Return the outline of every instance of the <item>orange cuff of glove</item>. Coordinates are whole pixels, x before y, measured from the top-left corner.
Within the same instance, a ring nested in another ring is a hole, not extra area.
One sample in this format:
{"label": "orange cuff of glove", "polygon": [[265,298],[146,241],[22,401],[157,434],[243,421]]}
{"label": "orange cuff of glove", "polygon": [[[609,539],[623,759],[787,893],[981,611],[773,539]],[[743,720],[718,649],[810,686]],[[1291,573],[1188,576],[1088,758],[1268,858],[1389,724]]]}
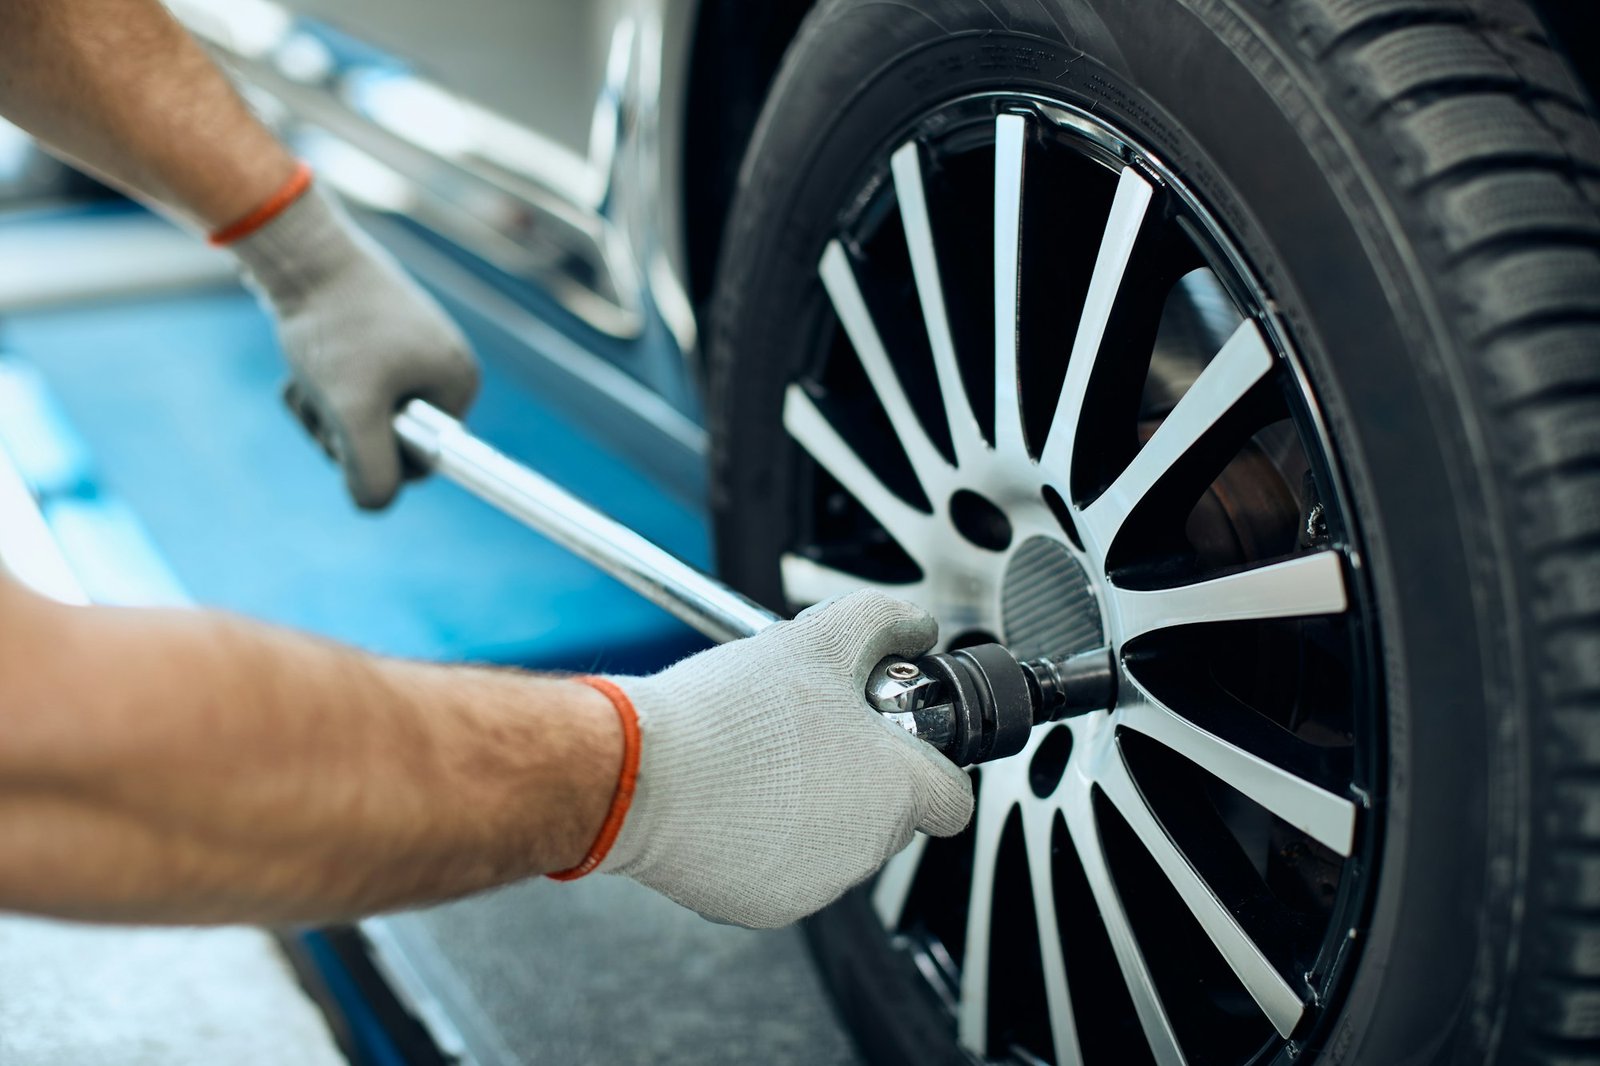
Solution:
{"label": "orange cuff of glove", "polygon": [[312,184],[312,169],[304,162],[298,162],[293,174],[270,196],[254,209],[240,218],[214,231],[209,235],[208,243],[214,246],[224,246],[249,236],[273,220],[304,194]]}
{"label": "orange cuff of glove", "polygon": [[630,806],[636,786],[640,760],[641,734],[637,713],[627,696],[617,685],[607,679],[595,677],[581,677],[576,680],[593,688],[608,697],[617,711],[624,736],[623,759],[618,781],[610,806],[599,831],[585,858],[575,867],[546,875],[556,881],[571,881],[590,873],[602,862],[617,839]]}

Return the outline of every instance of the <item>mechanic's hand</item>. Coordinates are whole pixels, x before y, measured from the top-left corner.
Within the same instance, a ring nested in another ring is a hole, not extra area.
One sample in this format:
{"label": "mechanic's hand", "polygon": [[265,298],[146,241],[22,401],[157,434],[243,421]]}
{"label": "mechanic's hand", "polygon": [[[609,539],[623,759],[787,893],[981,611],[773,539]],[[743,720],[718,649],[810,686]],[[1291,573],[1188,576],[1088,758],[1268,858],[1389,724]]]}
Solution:
{"label": "mechanic's hand", "polygon": [[478,368],[462,335],[437,304],[329,198],[314,187],[260,230],[230,246],[247,270],[247,279],[276,314],[281,342],[293,372],[284,396],[293,412],[330,455],[342,465],[351,497],[362,508],[379,509],[392,501],[402,478],[402,455],[391,421],[405,401],[419,397],[459,417],[470,404],[478,388]]}
{"label": "mechanic's hand", "polygon": [[941,837],[959,833],[970,820],[974,800],[969,777],[932,748],[870,710],[864,695],[868,673],[890,654],[917,656],[933,647],[938,623],[921,609],[877,592],[864,591],[815,607],[754,637],[708,650],[649,678],[612,678],[635,705],[642,731],[640,770],[630,812],[600,871],[625,874],[716,921],[754,927],[784,926],[825,906],[872,874],[910,841],[916,829]]}

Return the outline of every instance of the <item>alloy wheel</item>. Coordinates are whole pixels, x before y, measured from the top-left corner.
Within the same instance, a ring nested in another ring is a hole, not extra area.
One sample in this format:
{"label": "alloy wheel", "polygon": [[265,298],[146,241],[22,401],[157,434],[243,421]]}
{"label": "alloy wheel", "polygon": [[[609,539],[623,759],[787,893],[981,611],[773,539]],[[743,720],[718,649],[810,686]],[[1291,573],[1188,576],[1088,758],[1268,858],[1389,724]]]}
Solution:
{"label": "alloy wheel", "polygon": [[1359,542],[1315,399],[1263,289],[1203,202],[1128,133],[1064,104],[1034,97],[989,95],[950,102],[919,117],[864,176],[817,264],[828,305],[814,363],[784,394],[783,427],[799,447],[806,501],[794,548],[780,560],[785,595],[797,608],[867,584],[918,602],[939,616],[945,646],[998,638],[1024,657],[1112,646],[1119,675],[1114,706],[1034,733],[1023,753],[973,771],[979,800],[972,829],[950,842],[917,837],[871,886],[871,906],[949,1013],[959,1044],[977,1058],[1029,1062],[1253,1062],[1292,1057],[1334,1012],[1372,886],[1381,736],[1372,616],[1362,584]]}

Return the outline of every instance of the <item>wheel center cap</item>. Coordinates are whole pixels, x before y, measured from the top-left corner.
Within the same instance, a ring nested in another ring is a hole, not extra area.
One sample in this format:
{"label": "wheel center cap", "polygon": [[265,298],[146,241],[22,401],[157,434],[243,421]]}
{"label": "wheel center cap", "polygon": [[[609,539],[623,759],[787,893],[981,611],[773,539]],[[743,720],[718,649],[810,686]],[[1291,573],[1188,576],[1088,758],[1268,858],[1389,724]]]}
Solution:
{"label": "wheel center cap", "polygon": [[1098,605],[1087,575],[1074,553],[1061,541],[1036,534],[1020,544],[1009,559],[1003,577],[1000,602],[1005,645],[1021,659],[1067,655],[1104,645],[1106,641]]}

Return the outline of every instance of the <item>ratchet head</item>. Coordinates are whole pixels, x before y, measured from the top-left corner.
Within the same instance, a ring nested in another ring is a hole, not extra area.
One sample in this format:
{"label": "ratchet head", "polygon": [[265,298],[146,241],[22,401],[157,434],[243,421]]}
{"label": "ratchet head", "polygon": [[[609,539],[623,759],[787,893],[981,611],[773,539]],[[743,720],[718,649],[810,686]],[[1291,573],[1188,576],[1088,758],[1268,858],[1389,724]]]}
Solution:
{"label": "ratchet head", "polygon": [[891,658],[879,664],[870,675],[866,694],[869,704],[893,723],[925,741],[961,766],[1007,757],[1023,750],[1033,726],[1112,706],[1116,676],[1111,649],[1102,648],[1069,656],[1021,661],[999,644],[984,644],[910,660]]}

